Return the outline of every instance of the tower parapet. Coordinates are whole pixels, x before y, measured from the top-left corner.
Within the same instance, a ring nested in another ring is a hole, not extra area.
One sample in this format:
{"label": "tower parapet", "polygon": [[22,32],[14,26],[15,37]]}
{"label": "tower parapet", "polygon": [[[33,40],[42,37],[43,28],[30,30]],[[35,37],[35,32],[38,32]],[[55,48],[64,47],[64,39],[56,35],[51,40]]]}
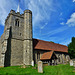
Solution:
{"label": "tower parapet", "polygon": [[12,10],[9,12],[14,14],[17,13],[13,10]]}
{"label": "tower parapet", "polygon": [[8,28],[12,27],[12,38],[21,39],[23,40],[23,35],[24,21],[24,14],[20,14],[18,11],[17,13],[13,10],[11,10],[7,17],[5,21],[5,24],[4,33],[7,29]]}
{"label": "tower parapet", "polygon": [[32,14],[32,11],[28,10],[25,10],[24,13],[28,13]]}
{"label": "tower parapet", "polygon": [[9,29],[11,25],[12,27],[15,26],[15,20],[18,19],[24,19],[24,14],[20,14],[18,11],[17,13],[13,10],[11,10],[7,17],[5,21],[5,25],[4,32],[8,27]]}

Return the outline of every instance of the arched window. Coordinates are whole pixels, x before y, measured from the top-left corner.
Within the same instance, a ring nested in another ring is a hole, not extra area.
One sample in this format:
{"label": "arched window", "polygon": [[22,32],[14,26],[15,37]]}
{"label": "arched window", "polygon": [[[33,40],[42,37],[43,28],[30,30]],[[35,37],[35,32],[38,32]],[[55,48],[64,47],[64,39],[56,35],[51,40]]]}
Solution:
{"label": "arched window", "polygon": [[16,19],[15,22],[15,26],[18,26],[19,28],[19,19]]}

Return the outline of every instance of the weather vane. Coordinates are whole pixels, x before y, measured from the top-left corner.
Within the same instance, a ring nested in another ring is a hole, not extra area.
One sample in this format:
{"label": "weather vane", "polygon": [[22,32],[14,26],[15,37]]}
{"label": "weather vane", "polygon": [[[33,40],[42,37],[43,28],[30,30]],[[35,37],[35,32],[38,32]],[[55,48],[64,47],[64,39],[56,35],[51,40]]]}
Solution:
{"label": "weather vane", "polygon": [[19,1],[17,11],[18,12],[20,12],[20,0]]}

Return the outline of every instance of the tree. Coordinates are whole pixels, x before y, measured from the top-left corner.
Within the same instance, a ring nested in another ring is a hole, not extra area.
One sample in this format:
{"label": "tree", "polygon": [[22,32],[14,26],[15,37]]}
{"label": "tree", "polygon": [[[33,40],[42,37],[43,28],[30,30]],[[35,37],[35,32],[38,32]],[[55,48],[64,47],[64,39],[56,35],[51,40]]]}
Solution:
{"label": "tree", "polygon": [[49,41],[53,43],[55,42],[51,41]]}
{"label": "tree", "polygon": [[72,37],[72,41],[68,46],[68,52],[70,56],[70,58],[75,58],[75,37]]}

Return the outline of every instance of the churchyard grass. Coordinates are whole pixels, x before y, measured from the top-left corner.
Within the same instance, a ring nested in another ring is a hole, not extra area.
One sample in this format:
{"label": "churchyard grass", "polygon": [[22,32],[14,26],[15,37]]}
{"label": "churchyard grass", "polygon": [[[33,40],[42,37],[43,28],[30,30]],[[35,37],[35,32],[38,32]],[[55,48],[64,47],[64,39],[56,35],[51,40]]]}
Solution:
{"label": "churchyard grass", "polygon": [[20,74],[25,75],[75,75],[75,72],[73,72],[73,67],[71,66],[68,65],[70,64],[65,65],[59,64],[61,65],[51,66],[45,66],[44,69],[44,73],[43,74],[39,73],[38,72],[38,71],[35,67],[29,66],[26,68],[20,68],[20,66],[14,66],[8,67],[0,68],[0,75],[12,75],[10,74],[17,75],[22,75]]}

